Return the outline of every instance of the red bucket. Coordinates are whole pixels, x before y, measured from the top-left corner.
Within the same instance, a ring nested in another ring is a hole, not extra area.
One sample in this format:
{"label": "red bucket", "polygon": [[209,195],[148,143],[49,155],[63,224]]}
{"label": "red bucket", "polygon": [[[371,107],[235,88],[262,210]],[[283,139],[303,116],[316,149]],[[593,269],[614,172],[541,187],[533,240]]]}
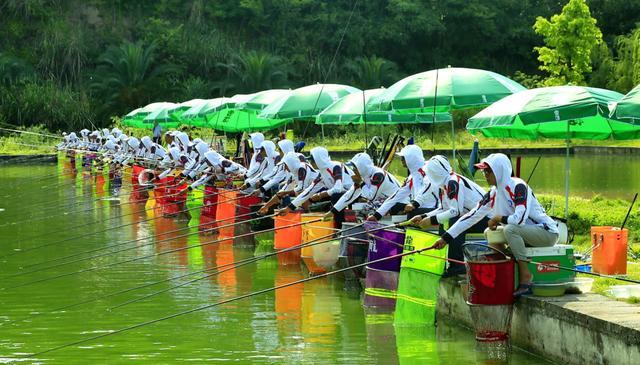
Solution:
{"label": "red bucket", "polygon": [[514,272],[515,264],[513,260],[507,259],[497,261],[467,262],[467,274],[469,282],[469,292],[468,301],[471,304],[488,305],[504,305],[513,304],[514,300]]}
{"label": "red bucket", "polygon": [[467,302],[473,305],[510,305],[514,303],[514,299],[513,294],[515,285],[515,261],[508,257],[500,251],[485,244],[477,243],[467,243],[462,246],[467,268],[467,277],[469,285],[468,299]]}
{"label": "red bucket", "polygon": [[236,207],[236,216],[239,217],[238,220],[240,222],[245,221],[251,219],[250,212],[251,214],[251,206],[256,205],[262,202],[261,198],[256,196],[248,195],[240,198]]}
{"label": "red bucket", "polygon": [[203,201],[203,205],[201,211],[201,216],[206,216],[210,218],[216,219],[217,204],[218,198],[217,191],[216,187],[212,186],[205,186],[204,193]]}

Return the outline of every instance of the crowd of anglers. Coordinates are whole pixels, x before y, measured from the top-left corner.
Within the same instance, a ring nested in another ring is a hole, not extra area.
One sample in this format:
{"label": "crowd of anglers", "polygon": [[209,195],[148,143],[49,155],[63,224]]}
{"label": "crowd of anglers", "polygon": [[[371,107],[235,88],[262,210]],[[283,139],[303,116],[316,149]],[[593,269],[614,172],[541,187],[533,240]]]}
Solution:
{"label": "crowd of anglers", "polygon": [[74,160],[76,151],[83,153],[83,165],[90,166],[94,160],[108,165],[113,180],[121,183],[123,167],[131,166],[133,186],[166,186],[177,213],[183,211],[187,191],[203,186],[206,193],[211,188],[223,186],[232,187],[233,181],[242,181],[238,191],[261,199],[264,204],[257,214],[286,214],[292,211],[308,211],[313,203],[326,202],[326,217],[334,220],[338,229],[345,220],[345,211],[355,203],[366,203],[367,221],[378,221],[389,215],[405,215],[413,225],[431,229],[438,227],[441,237],[433,247],[440,248],[449,245],[448,256],[450,260],[445,276],[465,274],[462,247],[467,233],[481,233],[487,228],[494,230],[501,226],[510,250],[518,262],[519,286],[514,295],[531,294],[531,276],[527,266],[525,246],[549,247],[557,243],[559,235],[557,222],[547,215],[526,181],[513,176],[511,162],[507,156],[499,153],[491,154],[475,165],[483,174],[490,187],[488,191],[466,176],[456,173],[445,156],[435,155],[426,160],[422,149],[416,144],[405,145],[397,154],[409,173],[403,183],[383,167],[376,166],[368,153],[358,153],[346,162],[334,161],[325,147],[312,148],[308,156],[302,153],[305,144],[283,138],[276,141],[267,140],[262,133],[250,133],[247,143],[251,145],[245,158],[229,158],[199,138],[191,139],[186,132],[169,131],[164,134],[164,142],[147,136],[137,139],[114,128],[92,131],[85,129],[63,135],[63,141],[56,147]]}

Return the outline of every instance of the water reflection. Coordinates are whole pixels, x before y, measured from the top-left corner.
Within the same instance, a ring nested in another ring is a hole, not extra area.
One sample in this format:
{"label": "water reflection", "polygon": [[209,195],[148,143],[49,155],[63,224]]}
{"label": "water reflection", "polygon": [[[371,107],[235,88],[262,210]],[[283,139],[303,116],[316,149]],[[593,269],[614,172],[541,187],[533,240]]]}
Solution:
{"label": "water reflection", "polygon": [[[79,214],[78,218],[94,221],[88,231],[112,229],[98,235],[47,250],[35,250],[28,255],[7,258],[6,268],[16,268],[26,262],[39,262],[84,250],[98,249],[133,239],[140,239],[124,247],[141,247],[100,259],[99,266],[174,249],[178,252],[50,282],[44,285],[4,291],[1,298],[4,317],[12,319],[21,317],[33,310],[43,311],[137,286],[162,281],[160,285],[121,295],[103,298],[94,303],[51,315],[43,315],[20,326],[3,326],[3,339],[0,343],[0,356],[45,349],[92,335],[163,317],[181,311],[292,282],[307,277],[300,263],[285,265],[274,256],[238,268],[230,265],[241,260],[268,252],[273,249],[273,234],[261,235],[262,243],[255,249],[234,247],[233,235],[239,230],[208,236],[198,235],[196,227],[155,215],[155,210],[145,210],[145,204],[130,204],[127,196],[122,195],[122,204],[96,202],[99,181],[96,177],[86,180],[64,176],[66,183],[51,191],[33,188],[34,199],[44,199],[52,193],[78,203],[78,207],[94,207],[95,212]],[[394,326],[394,313],[365,316],[360,299],[345,295],[343,280],[336,278],[316,278],[309,282],[250,297],[207,310],[105,338],[82,347],[73,347],[52,353],[40,362],[45,364],[103,362],[106,357],[113,363],[156,363],[232,361],[243,363],[344,363],[411,364],[415,363],[472,364],[491,364],[491,360],[476,350],[473,333],[440,320],[437,326]],[[227,264],[227,271],[172,291],[170,295],[158,295],[111,312],[104,309],[200,276],[201,274],[166,283],[167,278],[206,269],[211,270]],[[86,227],[65,231],[68,222],[54,218],[41,225],[29,226],[29,236],[55,229],[65,239],[86,232]],[[74,267],[63,267],[27,279],[34,279],[98,265],[96,261],[86,261]],[[510,364],[540,364],[540,360],[516,351]],[[0,188],[14,191],[6,176],[0,176]],[[25,241],[25,247],[34,246],[43,242]],[[10,206],[20,205],[16,199],[7,201]],[[129,192],[130,180],[126,179],[124,192]],[[43,174],[56,169],[52,166],[42,169]],[[5,228],[6,235],[16,233]]]}

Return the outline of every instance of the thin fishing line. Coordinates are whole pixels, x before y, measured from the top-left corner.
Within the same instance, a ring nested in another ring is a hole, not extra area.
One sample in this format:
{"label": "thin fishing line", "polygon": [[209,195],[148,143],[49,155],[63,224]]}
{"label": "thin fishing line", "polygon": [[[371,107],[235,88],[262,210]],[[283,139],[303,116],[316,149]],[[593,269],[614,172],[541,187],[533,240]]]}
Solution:
{"label": "thin fishing line", "polygon": [[102,338],[133,330],[139,328],[185,315],[201,311],[232,302],[266,293],[291,286],[326,277],[368,265],[377,263],[410,255],[428,250],[430,248],[422,248],[424,249],[415,250],[359,264],[310,277],[298,280],[288,283],[256,291],[202,306],[188,310],[176,313],[163,317],[140,323],[109,332],[86,338],[38,352],[23,356],[26,358],[31,358],[62,349],[92,341]]}

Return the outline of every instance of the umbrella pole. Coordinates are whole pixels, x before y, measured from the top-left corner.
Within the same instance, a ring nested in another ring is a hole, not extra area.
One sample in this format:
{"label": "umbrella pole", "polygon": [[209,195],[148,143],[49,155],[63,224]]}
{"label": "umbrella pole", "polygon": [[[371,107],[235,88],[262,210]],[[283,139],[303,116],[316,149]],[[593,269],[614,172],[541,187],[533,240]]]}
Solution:
{"label": "umbrella pole", "polygon": [[569,211],[569,194],[570,164],[570,125],[571,121],[567,121],[567,134],[566,145],[565,168],[565,219],[569,220],[568,219]]}
{"label": "umbrella pole", "polygon": [[452,117],[451,126],[452,145],[452,158],[453,156],[452,165],[455,163],[456,159],[456,153],[455,134],[455,126],[453,118]]}

